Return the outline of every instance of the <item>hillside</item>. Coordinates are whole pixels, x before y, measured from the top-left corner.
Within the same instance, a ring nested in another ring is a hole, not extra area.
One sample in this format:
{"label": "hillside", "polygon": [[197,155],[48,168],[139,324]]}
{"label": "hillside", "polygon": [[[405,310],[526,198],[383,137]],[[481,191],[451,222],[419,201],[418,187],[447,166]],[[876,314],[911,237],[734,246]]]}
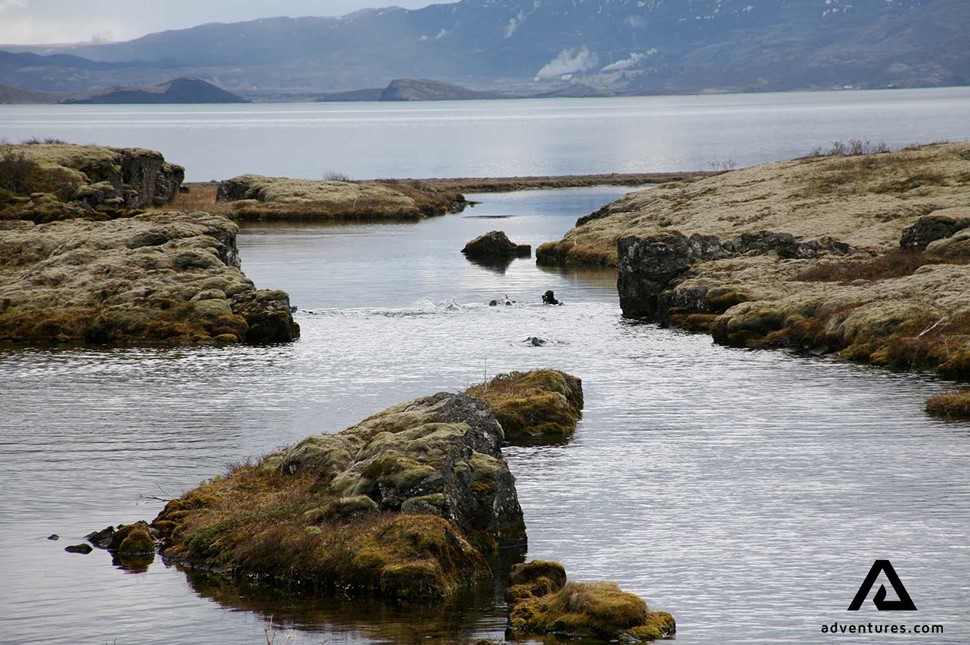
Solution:
{"label": "hillside", "polygon": [[193,78],[179,78],[149,88],[127,87],[116,87],[98,90],[81,97],[65,99],[63,103],[78,104],[177,104],[244,103],[249,101],[207,82]]}
{"label": "hillside", "polygon": [[7,85],[0,85],[0,104],[33,104],[56,103],[62,98],[60,95],[53,93],[25,90],[15,87]]}
{"label": "hillside", "polygon": [[476,87],[522,93],[545,92],[568,95],[780,90],[853,87],[863,88],[962,85],[970,80],[970,51],[965,46],[965,35],[970,28],[970,4],[962,0],[698,0],[577,0],[568,3],[525,0],[464,0],[455,4],[433,5],[416,11],[397,8],[361,11],[341,18],[276,18],[230,24],[212,23],[188,29],[157,33],[124,43],[31,48],[34,54],[58,55],[5,65],[4,58],[30,56],[25,53],[0,55],[0,82],[45,91],[78,91],[97,85],[158,83],[178,72],[219,81],[220,86],[255,97],[284,93],[333,92],[385,86],[394,79],[421,77],[460,84],[473,80]]}

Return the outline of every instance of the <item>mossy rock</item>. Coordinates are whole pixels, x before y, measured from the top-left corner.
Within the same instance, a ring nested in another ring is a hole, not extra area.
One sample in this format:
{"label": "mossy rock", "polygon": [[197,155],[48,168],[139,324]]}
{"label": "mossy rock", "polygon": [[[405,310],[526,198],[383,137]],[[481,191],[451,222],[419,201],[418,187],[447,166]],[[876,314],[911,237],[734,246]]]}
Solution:
{"label": "mossy rock", "polygon": [[673,616],[666,612],[649,612],[646,624],[628,630],[620,634],[619,640],[622,645],[630,645],[674,637],[676,630],[676,622]]}
{"label": "mossy rock", "polygon": [[125,556],[143,555],[155,552],[155,542],[147,526],[143,524],[136,524],[121,528],[115,535],[116,540],[121,533],[124,537],[118,542],[117,550],[118,555]]}
{"label": "mossy rock", "polygon": [[509,579],[510,585],[522,585],[531,583],[542,579],[546,579],[552,582],[555,590],[557,591],[563,588],[568,580],[565,569],[561,563],[551,561],[535,560],[530,562],[517,564],[512,567]]}
{"label": "mossy rock", "polygon": [[651,622],[651,615],[645,602],[636,596],[622,591],[613,583],[579,583],[571,582],[556,593],[522,599],[510,608],[509,626],[512,631],[527,634],[560,634],[572,637],[606,640],[618,639],[623,634],[635,629],[638,636],[645,636],[655,627]]}
{"label": "mossy rock", "polygon": [[498,376],[486,383],[469,388],[467,394],[484,400],[489,403],[504,431],[506,441],[513,444],[556,443],[568,440],[574,433],[584,405],[581,379],[559,371],[545,369],[528,372],[514,372]]}
{"label": "mossy rock", "polygon": [[442,393],[396,406],[340,433],[314,436],[257,463],[247,463],[166,504],[151,526],[162,543],[162,555],[173,560],[231,575],[251,575],[283,584],[307,585],[352,596],[375,595],[387,600],[432,601],[488,578],[492,573],[483,553],[525,542],[524,525],[511,474],[501,454],[501,429],[486,403],[468,396]]}

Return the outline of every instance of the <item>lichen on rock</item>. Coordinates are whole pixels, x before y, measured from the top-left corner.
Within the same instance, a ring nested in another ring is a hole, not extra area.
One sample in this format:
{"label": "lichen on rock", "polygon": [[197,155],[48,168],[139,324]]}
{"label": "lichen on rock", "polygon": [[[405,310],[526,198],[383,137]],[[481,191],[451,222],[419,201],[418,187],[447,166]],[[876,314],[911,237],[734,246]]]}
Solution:
{"label": "lichen on rock", "polygon": [[133,217],[100,222],[76,220],[39,224],[15,222],[0,225],[0,340],[11,342],[115,343],[120,342],[238,342],[261,343],[294,341],[300,330],[293,320],[287,295],[279,291],[259,291],[239,269],[236,225],[224,217],[202,213],[153,212]]}
{"label": "lichen on rock", "polygon": [[131,148],[115,148],[57,143],[56,144],[0,145],[0,189],[10,193],[0,195],[0,220],[22,219],[42,223],[76,218],[98,220],[127,216],[141,209],[168,204],[176,197],[184,179],[184,168],[170,163],[157,151]]}

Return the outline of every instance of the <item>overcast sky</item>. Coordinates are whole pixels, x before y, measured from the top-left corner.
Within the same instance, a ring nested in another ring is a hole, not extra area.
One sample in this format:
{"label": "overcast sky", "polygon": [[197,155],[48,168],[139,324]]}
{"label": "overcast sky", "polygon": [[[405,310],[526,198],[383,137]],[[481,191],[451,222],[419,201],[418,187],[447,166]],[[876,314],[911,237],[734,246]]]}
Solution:
{"label": "overcast sky", "polygon": [[84,0],[0,0],[0,44],[69,43],[96,40],[128,40],[151,32],[189,27],[208,22],[234,22],[265,17],[288,16],[328,16],[343,15],[362,8],[394,5],[409,8],[417,8],[433,4],[444,4],[452,0]]}

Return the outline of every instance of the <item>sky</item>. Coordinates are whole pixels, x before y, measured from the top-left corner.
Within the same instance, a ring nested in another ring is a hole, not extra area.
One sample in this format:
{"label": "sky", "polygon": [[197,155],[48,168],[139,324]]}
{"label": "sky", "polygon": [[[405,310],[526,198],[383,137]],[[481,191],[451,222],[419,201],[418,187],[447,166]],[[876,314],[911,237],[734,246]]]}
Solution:
{"label": "sky", "polygon": [[234,22],[267,17],[331,16],[342,15],[364,8],[393,5],[409,8],[418,8],[432,4],[443,4],[453,0],[84,0],[0,0],[0,44],[40,44],[127,40],[157,31],[185,28],[208,22]]}

